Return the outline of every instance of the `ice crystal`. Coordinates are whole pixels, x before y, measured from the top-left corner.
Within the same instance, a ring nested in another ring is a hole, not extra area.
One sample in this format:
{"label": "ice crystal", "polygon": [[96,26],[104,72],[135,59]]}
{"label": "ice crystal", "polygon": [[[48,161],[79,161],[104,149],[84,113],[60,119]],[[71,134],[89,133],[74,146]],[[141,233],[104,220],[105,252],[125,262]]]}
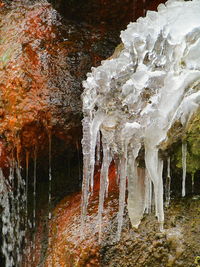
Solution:
{"label": "ice crystal", "polygon": [[[120,182],[119,210],[118,219],[118,235],[120,235],[123,219],[126,185],[126,179],[128,179],[128,212],[133,226],[138,227],[144,212],[149,212],[153,194],[155,205],[155,212],[159,222],[162,226],[164,220],[163,203],[163,182],[162,178],[163,162],[159,155],[159,146],[167,137],[168,131],[177,120],[184,127],[199,106],[200,100],[200,91],[195,89],[200,82],[200,0],[186,1],[170,0],[164,4],[158,5],[158,11],[147,11],[146,17],[140,18],[135,22],[129,24],[126,30],[121,33],[121,37],[124,47],[117,58],[103,61],[101,66],[92,69],[83,83],[84,89],[83,98],[83,138],[82,142],[84,158],[82,209],[83,220],[87,212],[88,199],[93,187],[93,179],[95,159],[95,149],[100,133],[102,137],[103,151],[103,161],[101,171],[99,214],[99,222],[101,222],[101,215],[103,211],[103,205],[107,184],[108,169],[112,159],[117,158]],[[141,148],[145,148],[145,169],[138,168],[137,160],[138,154]]]}

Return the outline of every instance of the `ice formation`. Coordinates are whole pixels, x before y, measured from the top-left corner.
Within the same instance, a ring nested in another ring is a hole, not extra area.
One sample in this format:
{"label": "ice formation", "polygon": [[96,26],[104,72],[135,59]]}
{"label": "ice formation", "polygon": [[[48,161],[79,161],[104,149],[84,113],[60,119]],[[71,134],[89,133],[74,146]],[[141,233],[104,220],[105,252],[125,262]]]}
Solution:
{"label": "ice formation", "polygon": [[[128,178],[128,212],[133,226],[138,227],[144,212],[150,211],[152,196],[154,196],[155,212],[161,227],[164,221],[163,202],[163,182],[162,178],[163,162],[159,155],[159,146],[162,142],[167,140],[167,132],[177,120],[185,127],[194,112],[198,109],[200,101],[200,91],[197,87],[200,83],[200,0],[186,1],[170,0],[164,4],[159,4],[157,12],[147,11],[146,17],[140,18],[134,23],[130,23],[125,31],[120,34],[124,47],[117,58],[103,61],[100,67],[94,68],[87,76],[87,80],[83,82],[84,90],[83,97],[83,138],[82,142],[84,159],[82,207],[83,222],[86,215],[89,196],[93,189],[93,180],[96,144],[99,146],[99,135],[101,135],[103,152],[103,160],[101,170],[99,213],[99,221],[101,225],[101,217],[103,210],[103,204],[108,184],[108,169],[111,161],[115,160],[118,169],[120,193],[119,200],[118,227],[118,237],[121,230],[123,218],[126,186],[126,182]],[[139,168],[137,161],[138,154],[141,148],[145,148],[145,168]]]}

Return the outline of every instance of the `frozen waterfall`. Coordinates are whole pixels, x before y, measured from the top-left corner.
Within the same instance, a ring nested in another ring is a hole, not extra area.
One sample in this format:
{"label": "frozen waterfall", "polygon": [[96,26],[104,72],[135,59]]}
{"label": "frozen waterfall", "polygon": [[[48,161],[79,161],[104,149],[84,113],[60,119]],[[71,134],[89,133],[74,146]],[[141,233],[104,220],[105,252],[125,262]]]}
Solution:
{"label": "frozen waterfall", "polygon": [[[103,152],[103,161],[101,171],[99,215],[99,221],[101,221],[103,206],[103,201],[106,193],[108,169],[112,159],[117,158],[120,182],[119,210],[118,219],[118,237],[120,235],[123,219],[126,185],[128,179],[128,212],[133,226],[138,227],[144,212],[149,212],[153,194],[155,205],[155,212],[162,229],[164,219],[163,204],[163,182],[162,178],[163,162],[159,154],[160,144],[168,139],[167,134],[174,123],[178,121],[185,127],[191,116],[200,107],[200,90],[197,89],[200,82],[200,0],[186,1],[170,0],[164,4],[159,4],[157,12],[147,11],[146,17],[140,18],[135,22],[129,24],[126,30],[121,33],[121,38],[124,46],[118,57],[103,61],[100,67],[94,68],[87,76],[87,80],[83,82],[84,92],[82,96],[84,117],[83,122],[83,138],[82,142],[84,158],[82,207],[83,222],[87,212],[87,205],[89,196],[93,189],[93,181],[96,145],[100,142],[98,141],[101,132]],[[138,165],[137,159],[140,149],[145,148],[145,169],[141,169]]]}

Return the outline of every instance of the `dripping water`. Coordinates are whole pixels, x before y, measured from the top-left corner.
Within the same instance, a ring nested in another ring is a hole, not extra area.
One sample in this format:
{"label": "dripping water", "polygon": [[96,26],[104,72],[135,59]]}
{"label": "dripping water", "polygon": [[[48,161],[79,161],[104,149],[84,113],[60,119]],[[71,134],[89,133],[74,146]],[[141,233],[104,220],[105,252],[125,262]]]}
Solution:
{"label": "dripping water", "polygon": [[80,155],[78,142],[77,140],[76,145],[77,152],[78,164],[78,170],[79,184],[78,185],[82,184],[81,183],[81,170]]}
{"label": "dripping water", "polygon": [[192,187],[192,195],[194,192],[194,177],[195,173],[193,172],[191,177]]}
{"label": "dripping water", "polygon": [[51,154],[52,144],[51,133],[49,133],[49,193],[48,202],[49,210],[48,217],[50,221],[52,216],[51,209],[52,193],[52,176],[51,161]]}
{"label": "dripping water", "polygon": [[26,219],[24,219],[26,212],[26,195],[25,182],[22,178],[21,173],[21,169],[13,159],[10,163],[10,171],[8,179],[5,178],[2,169],[0,169],[0,204],[2,208],[2,252],[5,258],[5,267],[17,267],[21,266],[22,262],[22,246],[24,242],[25,234],[25,224]]}
{"label": "dripping water", "polygon": [[186,193],[185,191],[186,175],[187,161],[186,163],[187,159],[187,143],[182,143],[182,171],[183,169],[182,178],[182,197],[184,197]]}
{"label": "dripping water", "polygon": [[26,232],[28,228],[28,193],[29,177],[29,152],[26,152]]}
{"label": "dripping water", "polygon": [[[49,157],[48,161],[49,167],[49,180],[48,197],[48,222],[49,220],[48,225],[48,246],[51,247],[52,243],[52,241],[50,229],[50,221],[52,217],[51,207],[52,203],[52,167],[51,162],[52,164],[51,160],[52,161],[51,157],[52,149],[52,138],[51,133],[50,131],[48,136],[49,140]],[[51,256],[51,264],[53,259]]]}
{"label": "dripping water", "polygon": [[21,167],[16,164],[16,169],[17,189],[17,224],[16,222],[17,227],[15,226],[18,233],[17,235],[16,233],[17,239],[17,250],[16,248],[17,256],[17,261],[18,265],[20,265],[22,261],[22,245],[24,241],[25,233],[25,209],[26,201],[25,182],[21,174]]}
{"label": "dripping water", "polygon": [[143,16],[147,15],[146,14],[146,0],[143,0]]}
{"label": "dripping water", "polygon": [[25,222],[25,245],[23,253],[25,260],[25,267],[28,266],[28,262],[27,256],[30,252],[30,250],[28,250],[28,231],[29,227],[28,210],[28,195],[29,179],[29,153],[30,152],[26,151],[26,173],[25,182],[26,180],[25,187],[25,199],[26,197],[25,217],[26,221]]}
{"label": "dripping water", "polygon": [[36,190],[37,174],[37,148],[35,148],[34,155],[34,163],[33,180],[33,264],[35,261],[36,244]]}
{"label": "dripping water", "polygon": [[[9,189],[7,185],[6,186],[5,178],[1,169],[0,170],[0,195],[1,207],[3,208],[2,215],[2,252],[5,258],[5,266],[7,267],[14,266],[14,256],[13,252],[15,243],[14,239],[14,235],[13,220],[12,211],[13,207],[12,207],[10,202],[14,201],[13,200],[13,197],[11,192],[12,188]],[[13,178],[11,170],[10,171],[9,181],[13,184]]]}

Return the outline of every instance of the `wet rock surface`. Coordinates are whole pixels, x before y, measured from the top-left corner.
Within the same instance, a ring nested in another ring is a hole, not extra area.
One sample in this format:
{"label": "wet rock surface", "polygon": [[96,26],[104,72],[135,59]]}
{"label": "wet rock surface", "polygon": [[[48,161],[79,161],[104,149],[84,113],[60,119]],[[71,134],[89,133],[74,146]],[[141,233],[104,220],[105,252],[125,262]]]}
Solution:
{"label": "wet rock surface", "polygon": [[[82,92],[82,81],[91,67],[100,64],[101,60],[107,58],[113,51],[118,42],[118,30],[111,35],[102,27],[96,27],[63,19],[59,15],[48,2],[28,1],[12,1],[8,2],[4,1],[1,8],[1,25],[0,29],[2,37],[0,47],[0,54],[1,82],[0,87],[1,91],[0,112],[1,129],[0,132],[2,141],[8,147],[7,151],[9,155],[13,147],[17,154],[23,159],[25,151],[33,152],[34,148],[38,146],[38,153],[47,153],[50,134],[55,139],[63,140],[62,145],[67,148],[70,145],[76,147],[76,142],[81,139],[81,129],[82,107],[80,96]],[[63,154],[57,149],[57,154]]]}
{"label": "wet rock surface", "polygon": [[[73,195],[63,199],[54,211],[54,215],[51,224],[51,244],[49,244],[45,258],[46,266],[52,266],[56,265],[69,267],[76,266],[104,266],[117,267],[148,266],[152,267],[157,266],[174,266],[176,267],[181,266],[196,267],[195,260],[198,256],[200,252],[199,246],[200,238],[198,234],[200,225],[200,212],[199,207],[200,203],[200,199],[199,195],[189,197],[182,199],[172,199],[169,207],[165,209],[165,218],[164,231],[160,232],[157,220],[153,214],[145,215],[138,229],[132,228],[127,212],[125,212],[123,227],[120,241],[116,241],[118,202],[118,188],[115,182],[115,171],[113,165],[110,169],[110,182],[111,184],[108,197],[106,198],[103,219],[103,226],[102,238],[100,244],[98,243],[99,231],[97,214],[98,206],[98,175],[96,175],[96,185],[94,194],[91,198],[88,208],[88,217],[84,229],[81,229],[80,222],[80,210],[81,194]],[[83,230],[85,234],[83,237]]]}
{"label": "wet rock surface", "polygon": [[[12,152],[23,168],[25,178],[25,153],[30,153],[29,170],[30,178],[28,190],[29,197],[28,206],[31,220],[33,204],[33,187],[34,151],[37,146],[37,188],[36,215],[37,221],[36,252],[30,249],[29,258],[29,266],[60,266],[64,267],[85,266],[139,267],[144,266],[179,266],[198,267],[197,258],[200,254],[199,244],[200,216],[200,201],[198,196],[184,199],[172,200],[169,208],[165,210],[165,232],[159,233],[157,221],[153,215],[146,215],[138,230],[133,230],[126,213],[120,242],[116,241],[118,202],[118,188],[115,183],[114,169],[111,170],[110,190],[109,195],[105,203],[105,211],[103,217],[103,236],[100,246],[98,242],[98,235],[99,229],[97,221],[99,183],[95,184],[95,193],[88,208],[89,214],[86,226],[86,238],[81,240],[80,216],[81,192],[62,198],[67,195],[80,189],[82,168],[81,143],[80,145],[81,133],[82,106],[80,96],[82,92],[81,84],[91,67],[99,65],[101,60],[109,57],[118,43],[120,30],[125,28],[128,22],[144,14],[144,9],[155,9],[160,1],[135,1],[135,5],[130,1],[83,1],[73,0],[69,1],[53,0],[51,5],[62,13],[63,19],[47,1],[0,1],[0,13],[1,17],[0,30],[1,39],[0,44],[0,149],[1,153],[0,168],[8,169]],[[53,212],[53,217],[50,223],[47,217],[48,206],[49,140],[52,144],[52,207],[62,199]],[[180,195],[181,170],[174,170],[176,182],[171,185],[175,195]],[[194,193],[199,195],[199,170],[195,175],[195,184]],[[177,166],[181,168],[180,155],[176,155],[173,167]],[[194,154],[197,149],[192,147],[192,154],[199,163],[199,155]],[[191,179],[187,185],[188,193],[192,192]],[[180,143],[174,145],[173,149],[180,148]],[[193,136],[188,138],[193,138],[198,132],[198,126]],[[198,139],[195,139],[195,146],[198,146]],[[33,253],[37,260],[33,261]],[[196,168],[193,163],[191,170]],[[0,265],[4,266],[3,260]]]}
{"label": "wet rock surface", "polygon": [[[52,9],[50,5],[37,3],[33,5],[14,4],[2,10],[1,34],[2,38],[0,47],[1,63],[1,136],[4,141],[17,147],[18,150],[32,150],[35,146],[45,147],[50,131],[56,133],[57,136],[62,135],[70,138],[70,131],[76,128],[80,127],[81,105],[79,98],[81,90],[74,78],[70,73],[70,67],[66,60],[68,55],[73,49],[69,43],[64,41],[64,36],[61,35],[62,28],[56,11]],[[68,31],[72,26],[68,25]]]}
{"label": "wet rock surface", "polygon": [[176,200],[172,200],[168,209],[165,209],[165,220],[164,231],[160,233],[155,217],[152,215],[146,215],[137,231],[131,228],[130,221],[127,215],[126,216],[123,230],[120,242],[112,244],[112,234],[109,234],[105,243],[101,249],[101,266],[139,266],[195,266],[195,259],[200,253],[199,245],[200,240],[198,235],[200,223],[199,220],[200,216],[199,211],[199,196],[196,197]]}

